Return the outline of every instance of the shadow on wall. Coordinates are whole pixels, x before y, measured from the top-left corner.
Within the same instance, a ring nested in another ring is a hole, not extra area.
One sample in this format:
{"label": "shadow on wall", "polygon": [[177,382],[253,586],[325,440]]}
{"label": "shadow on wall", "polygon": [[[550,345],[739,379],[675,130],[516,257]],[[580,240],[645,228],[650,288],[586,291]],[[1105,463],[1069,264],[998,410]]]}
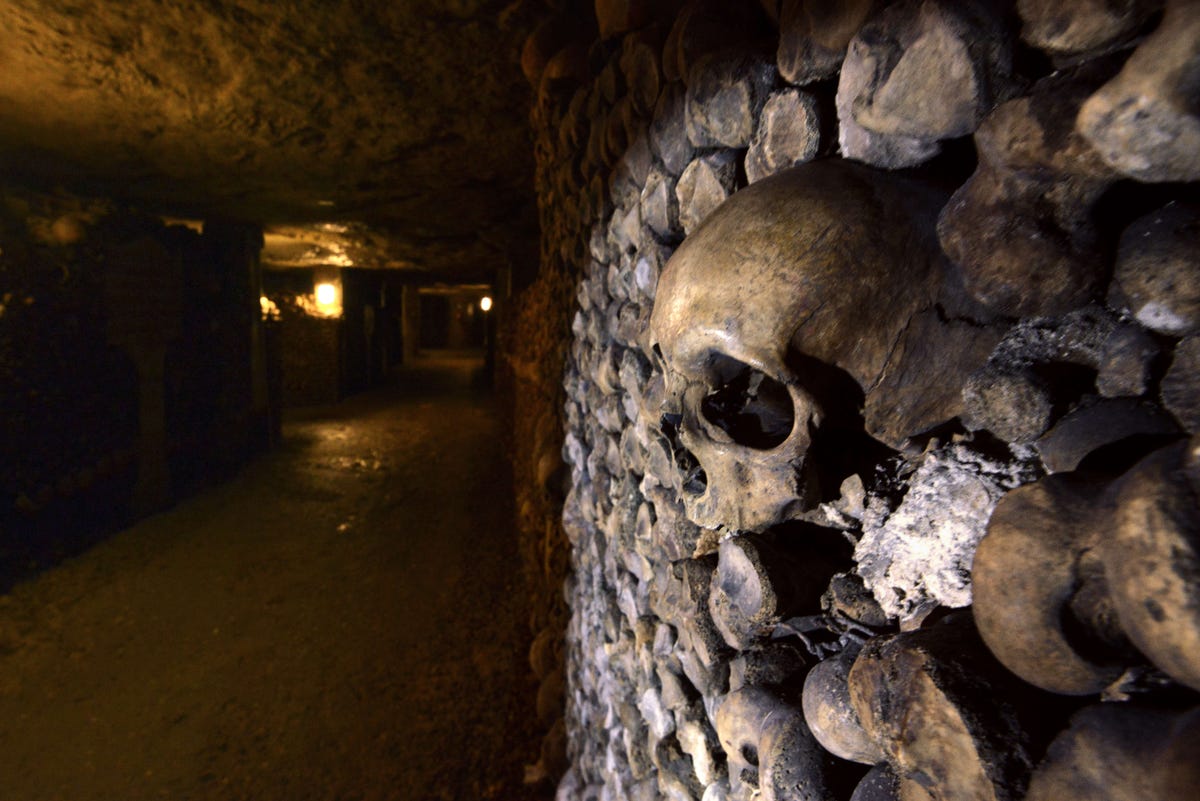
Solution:
{"label": "shadow on wall", "polygon": [[16,582],[81,551],[129,523],[231,473],[271,439],[269,400],[256,386],[255,370],[265,368],[265,359],[252,357],[262,336],[256,284],[257,231],[249,226],[209,223],[202,234],[107,205],[6,195],[0,210],[0,269],[5,277],[0,306],[0,415],[5,433],[0,440],[0,592]]}

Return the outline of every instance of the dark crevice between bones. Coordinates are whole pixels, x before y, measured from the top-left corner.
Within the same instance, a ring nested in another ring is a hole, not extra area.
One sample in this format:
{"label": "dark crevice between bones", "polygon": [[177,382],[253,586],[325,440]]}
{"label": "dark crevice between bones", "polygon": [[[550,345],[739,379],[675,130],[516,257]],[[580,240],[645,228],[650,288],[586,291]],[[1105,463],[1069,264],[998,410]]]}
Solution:
{"label": "dark crevice between bones", "polygon": [[685,493],[693,495],[702,495],[707,490],[707,475],[694,455],[682,445],[679,436],[679,430],[682,420],[680,414],[663,414],[660,419],[660,428],[664,437],[668,440],[673,460],[682,478],[682,488]]}

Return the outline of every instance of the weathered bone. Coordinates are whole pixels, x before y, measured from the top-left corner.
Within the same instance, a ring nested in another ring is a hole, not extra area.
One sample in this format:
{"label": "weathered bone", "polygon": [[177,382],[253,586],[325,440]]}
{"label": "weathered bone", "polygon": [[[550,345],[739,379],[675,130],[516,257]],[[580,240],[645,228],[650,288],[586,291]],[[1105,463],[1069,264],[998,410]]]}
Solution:
{"label": "weathered bone", "polygon": [[687,559],[673,566],[679,572],[680,588],[673,612],[668,619],[679,627],[680,659],[684,673],[701,694],[711,695],[720,691],[728,674],[726,646],[719,632],[715,627],[708,612],[708,601],[716,560],[713,556],[699,559]]}
{"label": "weathered bone", "polygon": [[812,734],[824,748],[840,758],[871,765],[883,762],[886,755],[866,733],[851,702],[848,681],[849,672],[858,651],[844,651],[817,664],[806,676],[802,697],[802,705],[806,721]]}
{"label": "weathered bone", "polygon": [[648,132],[652,152],[661,160],[666,171],[670,175],[677,178],[692,160],[694,149],[686,134],[686,90],[679,84],[671,84],[664,89],[658,98]]}
{"label": "weathered bone", "polygon": [[886,168],[914,166],[940,151],[939,140],[969,135],[993,106],[1013,95],[1016,86],[1011,76],[1010,41],[994,5],[980,0],[963,3],[944,0],[906,0],[882,10],[861,29],[850,44],[840,79],[837,98],[841,148],[844,156]]}
{"label": "weathered bone", "polygon": [[828,761],[806,726],[802,712],[798,706],[762,688],[747,687],[725,696],[717,710],[715,723],[720,743],[726,754],[731,790],[737,798],[757,797],[765,801],[822,801],[829,797],[826,781]]}
{"label": "weathered bone", "polygon": [[623,41],[619,64],[635,108],[641,115],[646,116],[652,113],[659,95],[662,82],[660,65],[658,28],[649,28],[629,35]]}
{"label": "weathered bone", "polygon": [[701,704],[697,703],[676,713],[677,725],[676,738],[680,744],[681,750],[691,758],[695,775],[701,786],[707,786],[714,783],[725,775],[723,760],[719,760],[720,747],[716,735],[709,725],[705,710]]}
{"label": "weathered bone", "polygon": [[827,591],[822,597],[822,606],[827,613],[838,615],[865,626],[884,627],[889,623],[887,616],[857,573],[837,573],[832,576]]}
{"label": "weathered bone", "polygon": [[1153,366],[1162,351],[1156,339],[1140,326],[1128,323],[1115,327],[1104,343],[1097,369],[1096,389],[1104,397],[1140,396],[1146,393],[1150,383]]}
{"label": "weathered bone", "polygon": [[806,656],[797,645],[782,640],[766,642],[755,648],[743,650],[730,661],[729,688],[731,692],[746,686],[781,685],[802,674],[807,667],[811,658]]}
{"label": "weathered bone", "polygon": [[1151,454],[1118,480],[1114,488],[1116,506],[1112,536],[1101,541],[1100,548],[1113,602],[1122,627],[1132,642],[1159,668],[1178,681],[1196,690],[1200,688],[1200,542],[1200,436]]}
{"label": "weathered bone", "polygon": [[[1181,713],[1127,704],[1102,704],[1088,707],[1073,716],[1070,727],[1059,735],[1050,746],[1046,757],[1033,774],[1025,801],[1060,801],[1064,799],[1093,799],[1097,801],[1169,801],[1193,796],[1197,787],[1197,760],[1200,755],[1200,743],[1194,739],[1187,742],[1176,727],[1185,717]],[[1179,783],[1181,778],[1187,782],[1173,791],[1170,785]]]}
{"label": "weathered bone", "polygon": [[1116,446],[1124,440],[1152,441],[1157,439],[1161,444],[1178,437],[1181,432],[1175,422],[1156,405],[1128,397],[1106,399],[1086,395],[1077,407],[1057,422],[1035,445],[1048,473],[1078,470],[1088,457],[1103,451],[1106,446]]}
{"label": "weathered bone", "polygon": [[763,108],[745,159],[745,172],[750,183],[791,166],[812,160],[816,155],[821,143],[821,123],[815,96],[795,89],[786,89],[770,96]]}
{"label": "weathered bone", "polygon": [[882,764],[876,766],[866,773],[856,787],[849,801],[934,801],[934,797],[917,781],[897,775],[890,765]]}
{"label": "weathered bone", "polygon": [[849,42],[866,21],[884,5],[878,0],[854,0],[850,3],[836,0],[784,0],[780,12],[779,26],[780,30],[777,62],[780,73],[789,83],[803,85],[835,76],[841,65]]}
{"label": "weathered bone", "polygon": [[817,553],[792,553],[761,536],[750,534],[726,539],[720,543],[718,564],[709,598],[709,610],[714,624],[730,646],[741,651],[748,648],[770,631],[774,624],[789,616],[816,613],[832,560]]}
{"label": "weathered bone", "polygon": [[679,209],[679,222],[685,233],[689,235],[698,228],[700,224],[735,191],[737,178],[737,163],[736,150],[719,150],[697,158],[688,164],[680,177],[675,190]]}
{"label": "weathered bone", "polygon": [[1160,392],[1164,406],[1189,433],[1195,434],[1200,433],[1200,335],[1194,334],[1183,339],[1175,348],[1170,366],[1161,383]]}
{"label": "weathered bone", "polygon": [[1099,51],[1117,45],[1130,38],[1162,4],[1162,0],[1121,0],[1115,3],[1104,0],[1017,0],[1016,7],[1022,21],[1021,38],[1029,44],[1057,55],[1067,55]]}
{"label": "weathered bone", "polygon": [[752,56],[721,51],[699,59],[692,67],[687,78],[687,130],[690,141],[698,148],[720,147],[741,148],[748,146],[754,130],[754,122],[767,99],[776,77],[774,65]]}
{"label": "weathered bone", "polygon": [[1147,328],[1171,336],[1184,336],[1200,330],[1200,208],[1190,205],[1172,203],[1135,221],[1122,233],[1109,298],[1110,303],[1128,310],[1138,322]]}
{"label": "weathered bone", "polygon": [[676,191],[677,181],[666,170],[656,167],[651,170],[641,194],[641,215],[644,222],[661,241],[668,241],[677,238],[677,233],[680,229],[680,209]]}
{"label": "weathered bone", "polygon": [[[661,350],[670,380],[668,413],[679,414],[678,441],[700,463],[696,482],[683,496],[689,518],[701,526],[756,530],[793,517],[815,502],[806,484],[814,466],[805,462],[813,433],[826,413],[820,398],[833,402],[835,415],[858,404],[843,392],[867,392],[867,433],[894,444],[960,413],[961,399],[944,387],[960,385],[966,373],[957,352],[988,331],[931,327],[922,349],[895,347],[915,316],[936,303],[944,264],[928,245],[929,215],[939,198],[921,186],[838,162],[815,162],[784,171],[735,194],[674,252],[661,277],[651,321],[652,342]],[[885,385],[894,394],[891,376],[902,376],[912,394],[943,399],[943,403],[904,405],[898,417],[894,405],[872,403],[871,390]],[[862,309],[887,310],[864,317]]]}
{"label": "weathered bone", "polygon": [[849,674],[850,697],[866,732],[881,746],[898,776],[919,781],[939,799],[985,799],[989,801],[1016,801],[1022,797],[1031,766],[1026,737],[1011,705],[1022,692],[1000,667],[991,663],[966,618],[947,619],[932,628],[871,640],[864,647]]}
{"label": "weathered bone", "polygon": [[1050,389],[1039,375],[1027,368],[1008,370],[989,365],[970,376],[962,388],[965,410],[962,423],[970,430],[988,430],[1005,441],[1016,444],[1032,443],[1049,428],[1053,418],[1054,401]]}
{"label": "weathered bone", "polygon": [[[999,661],[1027,682],[1055,693],[1080,695],[1098,693],[1119,677],[1131,659],[1120,652],[1122,636],[1113,619],[1102,567],[1096,564],[1094,550],[1104,531],[1102,499],[1106,486],[1070,473],[1054,475],[1008,493],[998,504],[976,553],[972,569],[975,620],[981,637]],[[1091,645],[1081,652],[1080,643]]]}
{"label": "weathered bone", "polygon": [[1200,180],[1200,118],[1195,99],[1196,87],[1200,80],[1200,59],[1196,59],[1197,43],[1200,39],[1200,3],[1195,0],[1169,0],[1160,26],[1137,49],[1117,76],[1087,100],[1079,111],[1078,130],[1096,149],[1107,164],[1124,175],[1145,182]]}
{"label": "weathered bone", "polygon": [[1090,65],[1075,72],[1056,74],[1036,84],[1031,95],[1002,104],[985,120],[974,136],[980,160],[976,172],[953,196],[939,218],[938,233],[944,251],[963,269],[968,292],[996,311],[1013,316],[1046,315],[1065,312],[1088,301],[1099,289],[1103,274],[1098,234],[1090,217],[1090,208],[1116,176],[1082,138],[1073,132],[1075,111],[1108,71]]}

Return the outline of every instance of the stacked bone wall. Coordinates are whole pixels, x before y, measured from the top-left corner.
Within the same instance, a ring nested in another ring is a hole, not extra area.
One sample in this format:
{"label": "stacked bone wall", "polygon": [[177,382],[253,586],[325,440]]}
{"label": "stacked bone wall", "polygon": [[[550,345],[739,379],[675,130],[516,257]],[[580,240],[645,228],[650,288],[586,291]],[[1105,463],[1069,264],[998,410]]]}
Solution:
{"label": "stacked bone wall", "polygon": [[[562,457],[571,473],[561,521],[569,549],[565,684],[566,771],[557,788],[561,799],[1037,799],[1194,794],[1200,675],[1199,455],[1200,275],[1196,180],[1200,179],[1195,96],[1200,8],[1196,3],[976,2],[598,2],[561,8],[526,45],[524,67],[539,92],[534,113],[543,232],[543,297],[572,288],[569,343],[565,357]],[[974,316],[940,321],[985,331],[987,348],[956,372],[941,424],[879,444],[872,464],[781,525],[699,527],[687,498],[705,478],[666,410],[672,376],[649,326],[661,275],[675,249],[727,198],[792,165],[842,159],[940,186],[946,194],[932,231]],[[543,663],[543,695],[551,696],[564,677]]]}

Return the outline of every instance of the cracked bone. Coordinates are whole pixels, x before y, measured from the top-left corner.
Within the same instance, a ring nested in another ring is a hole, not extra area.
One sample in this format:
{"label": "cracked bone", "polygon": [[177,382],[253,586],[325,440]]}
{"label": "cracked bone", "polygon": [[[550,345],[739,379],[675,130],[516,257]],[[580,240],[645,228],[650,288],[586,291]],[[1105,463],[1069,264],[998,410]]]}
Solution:
{"label": "cracked bone", "polygon": [[821,121],[817,99],[815,95],[791,88],[773,93],[765,103],[745,158],[745,169],[748,182],[752,183],[785,168],[812,160],[816,156],[821,143]]}
{"label": "cracked bone", "polygon": [[689,235],[717,208],[734,193],[736,188],[738,159],[735,150],[718,150],[698,157],[691,161],[683,171],[675,187],[678,210],[678,221],[684,232]]}
{"label": "cracked bone", "polygon": [[720,51],[699,59],[692,67],[687,77],[686,122],[688,138],[696,148],[720,147],[743,148],[748,146],[754,130],[754,125],[776,79],[775,66],[755,56]]}

